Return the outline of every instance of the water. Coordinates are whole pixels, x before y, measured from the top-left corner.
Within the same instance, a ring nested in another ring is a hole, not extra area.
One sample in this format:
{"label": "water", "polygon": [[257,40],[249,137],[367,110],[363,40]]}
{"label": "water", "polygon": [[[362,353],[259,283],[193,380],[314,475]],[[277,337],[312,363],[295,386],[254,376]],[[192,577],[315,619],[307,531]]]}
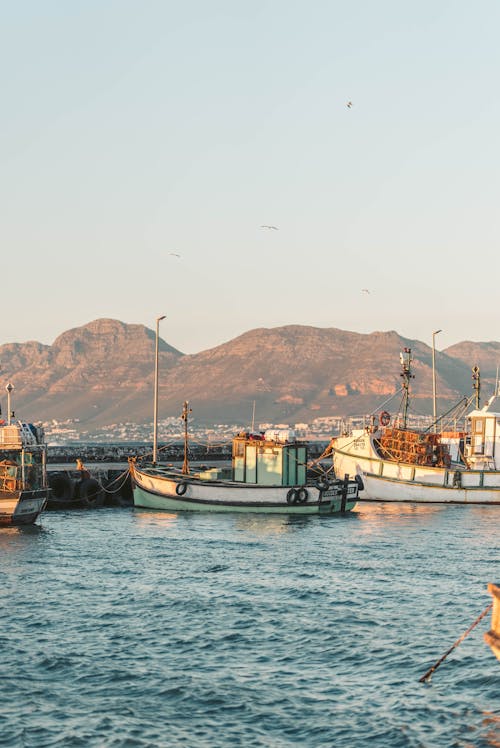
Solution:
{"label": "water", "polygon": [[348,517],[285,518],[243,515],[169,514],[127,508],[45,513],[35,528],[0,530],[1,659],[0,702],[0,745],[21,747],[124,746],[255,747],[380,746],[384,748],[415,746],[500,746],[500,664],[482,639],[491,622],[490,613],[438,669],[427,686],[417,680],[444,653],[491,601],[485,585],[499,580],[499,507],[459,507],[362,504]]}

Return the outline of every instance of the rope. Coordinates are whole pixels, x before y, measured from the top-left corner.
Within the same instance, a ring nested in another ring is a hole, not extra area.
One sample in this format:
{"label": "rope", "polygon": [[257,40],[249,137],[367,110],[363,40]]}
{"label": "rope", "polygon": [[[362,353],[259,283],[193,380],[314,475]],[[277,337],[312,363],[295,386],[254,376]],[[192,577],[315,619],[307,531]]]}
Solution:
{"label": "rope", "polygon": [[492,608],[494,603],[492,601],[469,627],[454,643],[447,651],[419,680],[419,682],[426,682],[444,660],[469,634],[473,629]]}

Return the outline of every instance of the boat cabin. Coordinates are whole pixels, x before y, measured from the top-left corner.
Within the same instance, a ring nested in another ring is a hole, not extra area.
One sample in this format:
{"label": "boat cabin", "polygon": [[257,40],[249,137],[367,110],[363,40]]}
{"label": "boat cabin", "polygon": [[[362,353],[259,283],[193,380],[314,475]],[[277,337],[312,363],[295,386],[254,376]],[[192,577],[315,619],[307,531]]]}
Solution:
{"label": "boat cabin", "polygon": [[472,411],[466,418],[470,422],[469,435],[469,442],[466,447],[466,459],[470,466],[477,469],[500,469],[500,395],[493,395],[483,408]]}
{"label": "boat cabin", "polygon": [[307,461],[307,445],[304,441],[296,440],[293,430],[284,429],[280,430],[270,430],[257,434],[242,432],[232,439],[232,480],[249,484],[290,486],[305,485],[306,481]]}
{"label": "boat cabin", "polygon": [[44,488],[46,483],[46,448],[42,429],[20,421],[15,423],[0,426],[0,492],[16,492],[26,489],[33,490]]}

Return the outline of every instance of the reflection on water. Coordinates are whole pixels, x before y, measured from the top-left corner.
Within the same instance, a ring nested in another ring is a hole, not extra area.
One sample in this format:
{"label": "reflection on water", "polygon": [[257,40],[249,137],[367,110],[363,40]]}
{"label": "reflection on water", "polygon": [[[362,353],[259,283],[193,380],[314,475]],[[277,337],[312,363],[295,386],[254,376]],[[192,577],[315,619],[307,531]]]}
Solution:
{"label": "reflection on water", "polygon": [[233,515],[235,528],[252,532],[261,535],[267,535],[287,533],[308,526],[311,521],[318,521],[318,517],[314,516],[300,515],[262,515],[250,513],[246,514],[237,513]]}
{"label": "reflection on water", "polygon": [[161,527],[164,529],[170,529],[174,527],[178,520],[178,514],[169,512],[135,508],[134,511],[134,518],[140,527],[150,527],[154,526]]}
{"label": "reflection on water", "polygon": [[38,537],[44,533],[45,531],[42,526],[35,524],[36,525],[18,526],[4,526],[0,527],[0,553],[4,550],[8,552],[17,547],[21,548],[25,546],[27,538]]}
{"label": "reflection on water", "polygon": [[484,712],[484,717],[482,721],[482,725],[487,728],[487,729],[484,735],[485,744],[494,748],[500,748],[500,715],[490,712]]}
{"label": "reflection on water", "polygon": [[363,522],[363,526],[362,531],[370,533],[382,525],[407,525],[418,518],[419,523],[423,520],[432,524],[436,516],[444,513],[450,510],[449,506],[442,504],[422,504],[400,503],[371,503],[359,502],[355,510],[357,515]]}

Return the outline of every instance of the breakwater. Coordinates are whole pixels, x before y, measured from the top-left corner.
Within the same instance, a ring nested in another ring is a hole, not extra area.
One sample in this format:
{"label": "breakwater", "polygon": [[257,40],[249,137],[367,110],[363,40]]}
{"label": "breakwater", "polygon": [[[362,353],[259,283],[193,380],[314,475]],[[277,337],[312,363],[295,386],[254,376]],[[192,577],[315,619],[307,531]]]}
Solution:
{"label": "breakwater", "polygon": [[[87,462],[112,463],[126,463],[129,457],[146,457],[152,454],[153,448],[152,443],[138,443],[94,444],[81,442],[69,445],[56,446],[52,445],[48,447],[48,464],[76,462],[77,458]],[[226,443],[216,446],[197,445],[193,443],[189,445],[189,458],[194,461],[214,461],[231,459],[231,439]],[[184,446],[182,442],[176,442],[168,445],[159,444],[158,449],[159,460],[165,462],[183,460]],[[308,454],[311,459],[317,458],[327,446],[327,441],[308,442]]]}

